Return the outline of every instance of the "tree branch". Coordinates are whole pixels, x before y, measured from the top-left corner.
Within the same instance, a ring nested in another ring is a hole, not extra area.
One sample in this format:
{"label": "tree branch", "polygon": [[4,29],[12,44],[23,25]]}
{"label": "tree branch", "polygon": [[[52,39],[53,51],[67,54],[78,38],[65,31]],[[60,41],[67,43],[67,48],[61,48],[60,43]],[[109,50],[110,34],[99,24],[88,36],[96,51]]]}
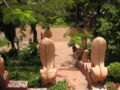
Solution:
{"label": "tree branch", "polygon": [[6,0],[3,0],[3,1],[7,7],[10,7]]}

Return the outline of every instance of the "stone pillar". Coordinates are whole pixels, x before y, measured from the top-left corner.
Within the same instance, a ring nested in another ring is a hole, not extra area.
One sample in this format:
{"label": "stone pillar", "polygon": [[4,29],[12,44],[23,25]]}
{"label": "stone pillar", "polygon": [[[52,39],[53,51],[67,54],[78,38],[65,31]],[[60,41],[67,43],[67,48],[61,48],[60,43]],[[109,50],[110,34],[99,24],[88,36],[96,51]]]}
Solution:
{"label": "stone pillar", "polygon": [[7,71],[5,71],[4,66],[4,60],[0,55],[0,87],[3,88],[7,88],[9,81],[9,75]]}
{"label": "stone pillar", "polygon": [[92,42],[91,55],[91,62],[92,66],[91,71],[91,75],[93,82],[95,82],[104,81],[108,73],[107,69],[104,64],[106,49],[106,40],[105,39],[101,37],[99,37],[95,38]]}
{"label": "stone pillar", "polygon": [[89,61],[89,51],[88,50],[84,50],[82,58],[82,61],[85,62]]}
{"label": "stone pillar", "polygon": [[45,39],[42,39],[39,45],[40,57],[43,68],[43,69],[40,70],[40,72],[42,79],[44,85],[51,84],[55,83],[56,81],[56,75],[55,60],[55,48],[54,44],[52,40],[47,38],[43,38]]}

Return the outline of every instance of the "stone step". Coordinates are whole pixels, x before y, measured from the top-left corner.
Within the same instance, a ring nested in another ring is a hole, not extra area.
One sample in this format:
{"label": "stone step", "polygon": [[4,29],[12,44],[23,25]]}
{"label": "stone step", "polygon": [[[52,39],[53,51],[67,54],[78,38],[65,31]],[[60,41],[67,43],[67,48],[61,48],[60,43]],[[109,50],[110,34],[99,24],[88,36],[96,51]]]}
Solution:
{"label": "stone step", "polygon": [[107,88],[103,85],[105,84],[97,83],[92,85],[92,90],[107,90]]}
{"label": "stone step", "polygon": [[16,81],[10,80],[8,84],[8,86],[7,90],[27,90],[28,86],[27,88],[28,82],[26,81]]}
{"label": "stone step", "polygon": [[28,88],[28,90],[47,90],[47,88]]}

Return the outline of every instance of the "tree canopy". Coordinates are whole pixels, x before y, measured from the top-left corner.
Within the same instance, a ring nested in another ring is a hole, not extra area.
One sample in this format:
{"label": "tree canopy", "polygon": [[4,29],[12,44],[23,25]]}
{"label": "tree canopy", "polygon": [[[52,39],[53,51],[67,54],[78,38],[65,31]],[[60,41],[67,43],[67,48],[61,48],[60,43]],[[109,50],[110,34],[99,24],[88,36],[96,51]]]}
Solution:
{"label": "tree canopy", "polygon": [[107,52],[111,60],[112,60],[111,56],[113,55],[117,58],[113,58],[114,60],[117,59],[118,61],[117,57],[119,57],[120,50],[119,49],[120,45],[119,40],[120,42],[120,28],[119,30],[120,24],[120,16],[119,18],[120,10],[120,0],[3,0],[1,1],[0,2],[0,16],[1,14],[0,21],[0,27],[5,26],[8,24],[16,25],[20,25],[24,26],[26,24],[30,24],[32,27],[34,33],[36,33],[34,27],[35,29],[36,24],[39,24],[44,27],[50,27],[51,24],[58,24],[66,22],[67,23],[74,23],[74,26],[80,28],[85,28],[95,36],[100,36],[104,37],[107,41],[108,45],[108,52]]}

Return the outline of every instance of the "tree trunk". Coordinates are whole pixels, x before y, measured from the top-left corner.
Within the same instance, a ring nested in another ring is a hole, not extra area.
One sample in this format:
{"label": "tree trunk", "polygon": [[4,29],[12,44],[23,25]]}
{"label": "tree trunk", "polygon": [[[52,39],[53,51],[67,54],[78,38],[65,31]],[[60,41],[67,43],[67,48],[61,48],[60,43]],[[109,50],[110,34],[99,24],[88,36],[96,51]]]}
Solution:
{"label": "tree trunk", "polygon": [[33,42],[37,43],[37,35],[36,26],[36,22],[35,24],[31,24],[31,28],[33,33]]}
{"label": "tree trunk", "polygon": [[4,25],[3,30],[5,34],[5,35],[10,42],[13,49],[14,47],[15,49],[14,40],[14,39],[16,35],[15,30],[15,26],[12,24],[6,24],[8,25]]}

